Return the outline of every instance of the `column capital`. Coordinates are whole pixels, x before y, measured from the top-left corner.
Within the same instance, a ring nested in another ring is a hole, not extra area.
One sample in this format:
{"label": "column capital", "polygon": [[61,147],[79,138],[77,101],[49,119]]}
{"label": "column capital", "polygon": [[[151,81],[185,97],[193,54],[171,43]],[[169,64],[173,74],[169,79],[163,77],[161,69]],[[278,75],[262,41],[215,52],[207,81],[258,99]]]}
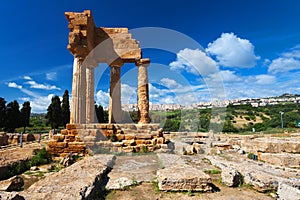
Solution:
{"label": "column capital", "polygon": [[119,67],[123,66],[124,63],[122,59],[119,58],[107,64],[111,67]]}
{"label": "column capital", "polygon": [[79,59],[77,60],[82,61],[86,58],[85,57],[77,54],[74,54],[74,58]]}
{"label": "column capital", "polygon": [[150,64],[150,59],[148,58],[145,58],[137,60],[135,62],[136,67],[137,66],[141,66],[142,65],[148,67]]}

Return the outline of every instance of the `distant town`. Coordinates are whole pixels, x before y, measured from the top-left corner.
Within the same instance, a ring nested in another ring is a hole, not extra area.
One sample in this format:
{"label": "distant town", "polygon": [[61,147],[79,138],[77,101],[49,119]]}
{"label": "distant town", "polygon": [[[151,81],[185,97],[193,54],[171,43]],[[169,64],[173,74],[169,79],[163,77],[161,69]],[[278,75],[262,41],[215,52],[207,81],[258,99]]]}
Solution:
{"label": "distant town", "polygon": [[[151,104],[150,102],[150,110],[163,111],[173,110],[186,109],[205,109],[215,107],[226,107],[231,104],[234,105],[242,105],[251,104],[253,108],[254,107],[263,107],[269,105],[275,105],[289,102],[294,103],[300,103],[300,95],[296,94],[283,94],[283,95],[276,97],[259,98],[245,99],[226,100],[222,101],[208,102],[201,102],[194,104],[189,105],[171,104]],[[125,111],[137,111],[137,104],[123,104],[121,108]]]}

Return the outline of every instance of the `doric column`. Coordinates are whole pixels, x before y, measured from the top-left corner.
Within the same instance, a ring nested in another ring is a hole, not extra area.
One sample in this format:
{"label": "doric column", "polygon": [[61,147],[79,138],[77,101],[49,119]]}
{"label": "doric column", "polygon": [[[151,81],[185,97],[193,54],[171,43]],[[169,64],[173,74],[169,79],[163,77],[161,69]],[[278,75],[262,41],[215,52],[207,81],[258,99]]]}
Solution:
{"label": "doric column", "polygon": [[82,65],[84,58],[75,56],[74,58],[73,69],[72,93],[72,100],[71,109],[70,122],[71,124],[78,123],[84,123],[86,122],[85,118],[86,104],[85,98],[86,88],[86,71],[84,66]]}
{"label": "doric column", "polygon": [[87,67],[86,72],[87,87],[86,92],[86,122],[87,124],[92,123],[94,123],[95,110],[94,95],[94,67]]}
{"label": "doric column", "polygon": [[120,71],[121,65],[111,64],[110,67],[110,92],[109,111],[109,123],[120,123],[122,119],[121,100],[121,90]]}
{"label": "doric column", "polygon": [[149,110],[149,98],[148,79],[148,72],[147,67],[148,67],[150,63],[150,59],[141,59],[137,61],[136,64],[138,68],[138,104],[139,124],[146,124],[150,123]]}

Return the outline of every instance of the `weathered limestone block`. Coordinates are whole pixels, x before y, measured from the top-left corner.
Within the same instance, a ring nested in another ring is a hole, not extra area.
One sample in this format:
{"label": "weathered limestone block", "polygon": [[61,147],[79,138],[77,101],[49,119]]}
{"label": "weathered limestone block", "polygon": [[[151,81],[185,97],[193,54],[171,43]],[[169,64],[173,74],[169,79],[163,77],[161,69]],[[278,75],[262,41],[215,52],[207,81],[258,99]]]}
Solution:
{"label": "weathered limestone block", "polygon": [[150,140],[154,137],[150,134],[143,134],[140,133],[136,134],[136,139],[146,139]]}
{"label": "weathered limestone block", "polygon": [[61,129],[61,135],[68,135],[68,130],[67,129],[63,129],[62,131]]}
{"label": "weathered limestone block", "polygon": [[8,145],[8,137],[5,132],[0,132],[0,146]]}
{"label": "weathered limestone block", "polygon": [[282,153],[260,153],[258,159],[274,165],[281,166],[289,167],[293,167],[295,168],[300,166],[300,154]]}
{"label": "weathered limestone block", "polygon": [[232,168],[228,167],[229,168],[223,168],[221,173],[222,183],[223,183],[228,186],[231,187],[236,187],[240,185],[241,183],[242,185],[242,175],[236,170]]}
{"label": "weathered limestone block", "polygon": [[184,154],[191,155],[192,155],[196,152],[194,152],[194,148],[193,145],[189,145],[189,144],[185,147],[185,151]]}
{"label": "weathered limestone block", "polygon": [[194,149],[192,150],[198,154],[204,153],[203,152],[201,145],[197,143],[193,143],[193,147]]}
{"label": "weathered limestone block", "polygon": [[280,181],[277,192],[278,200],[299,200],[300,198],[300,188],[294,187],[288,184],[281,182]]}
{"label": "weathered limestone block", "polygon": [[136,135],[134,134],[125,134],[125,140],[132,140],[136,139]]}
{"label": "weathered limestone block", "polygon": [[26,199],[22,196],[17,193],[19,192],[1,192],[0,190],[0,199],[7,200],[24,200]]}
{"label": "weathered limestone block", "polygon": [[94,155],[96,156],[87,157],[75,163],[69,167],[62,170],[56,173],[50,175],[39,181],[35,183],[26,190],[19,194],[23,196],[27,199],[43,200],[48,199],[54,200],[69,199],[92,199],[94,194],[101,195],[101,189],[103,182],[106,178],[107,174],[112,167],[116,156],[110,155]]}
{"label": "weathered limestone block", "polygon": [[17,175],[18,176],[15,176],[3,181],[0,181],[0,191],[5,191],[9,192],[14,191],[21,191],[23,189],[24,185],[24,181],[22,177]]}
{"label": "weathered limestone block", "polygon": [[63,142],[65,138],[65,135],[59,134],[55,135],[54,135],[53,139],[58,142]]}
{"label": "weathered limestone block", "polygon": [[134,152],[134,147],[132,146],[125,146],[127,147],[122,147],[122,151],[126,153],[129,153]]}
{"label": "weathered limestone block", "polygon": [[116,147],[122,147],[123,146],[123,142],[113,142],[113,146]]}
{"label": "weathered limestone block", "polygon": [[77,125],[75,124],[66,124],[66,129],[69,130],[77,129]]}
{"label": "weathered limestone block", "polygon": [[157,175],[158,185],[160,190],[169,191],[193,191],[208,192],[212,191],[212,188],[211,183],[212,185],[211,179],[208,175],[201,171],[188,165],[176,165],[163,169],[161,169],[157,171]]}
{"label": "weathered limestone block", "polygon": [[35,141],[35,138],[33,134],[29,133],[30,134],[23,134],[23,142],[30,142]]}
{"label": "weathered limestone block", "polygon": [[60,148],[58,147],[66,148],[67,147],[67,143],[65,142],[50,141],[49,140],[48,147],[53,148]]}
{"label": "weathered limestone block", "polygon": [[161,138],[157,138],[157,144],[164,144],[165,140],[163,137],[159,137]]}
{"label": "weathered limestone block", "polygon": [[290,153],[300,153],[300,140],[298,140],[294,138],[289,139],[269,138],[256,138],[254,139],[246,140],[242,140],[241,142],[241,146],[246,152],[250,152],[254,153],[258,151],[266,153],[279,153],[283,152]]}
{"label": "weathered limestone block", "polygon": [[117,140],[120,141],[125,139],[125,135],[123,134],[116,134]]}
{"label": "weathered limestone block", "polygon": [[125,146],[134,146],[135,144],[135,140],[124,140],[122,141]]}

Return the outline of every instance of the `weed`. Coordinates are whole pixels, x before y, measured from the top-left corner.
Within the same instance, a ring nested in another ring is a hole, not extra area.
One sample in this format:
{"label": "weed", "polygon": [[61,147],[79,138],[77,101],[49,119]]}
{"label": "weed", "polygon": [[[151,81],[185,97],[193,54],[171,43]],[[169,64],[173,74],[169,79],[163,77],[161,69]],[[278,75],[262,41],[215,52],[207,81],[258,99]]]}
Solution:
{"label": "weed", "polygon": [[134,176],[133,176],[131,180],[132,185],[134,186],[138,184],[138,183]]}
{"label": "weed", "polygon": [[60,164],[57,164],[53,166],[53,170],[50,171],[54,172],[59,172],[62,168],[63,170],[64,166]]}
{"label": "weed", "polygon": [[221,170],[217,169],[206,169],[204,172],[208,174],[213,174],[211,175],[216,174],[220,174],[221,172]]}
{"label": "weed", "polygon": [[155,180],[153,180],[152,183],[154,190],[156,193],[160,192],[159,185],[158,187],[158,182]]}
{"label": "weed", "polygon": [[218,182],[218,183],[223,184],[222,179],[222,177],[219,177]]}
{"label": "weed", "polygon": [[194,196],[194,193],[190,190],[187,191],[188,196]]}
{"label": "weed", "polygon": [[148,151],[148,147],[146,146],[142,146],[142,153],[147,153]]}

